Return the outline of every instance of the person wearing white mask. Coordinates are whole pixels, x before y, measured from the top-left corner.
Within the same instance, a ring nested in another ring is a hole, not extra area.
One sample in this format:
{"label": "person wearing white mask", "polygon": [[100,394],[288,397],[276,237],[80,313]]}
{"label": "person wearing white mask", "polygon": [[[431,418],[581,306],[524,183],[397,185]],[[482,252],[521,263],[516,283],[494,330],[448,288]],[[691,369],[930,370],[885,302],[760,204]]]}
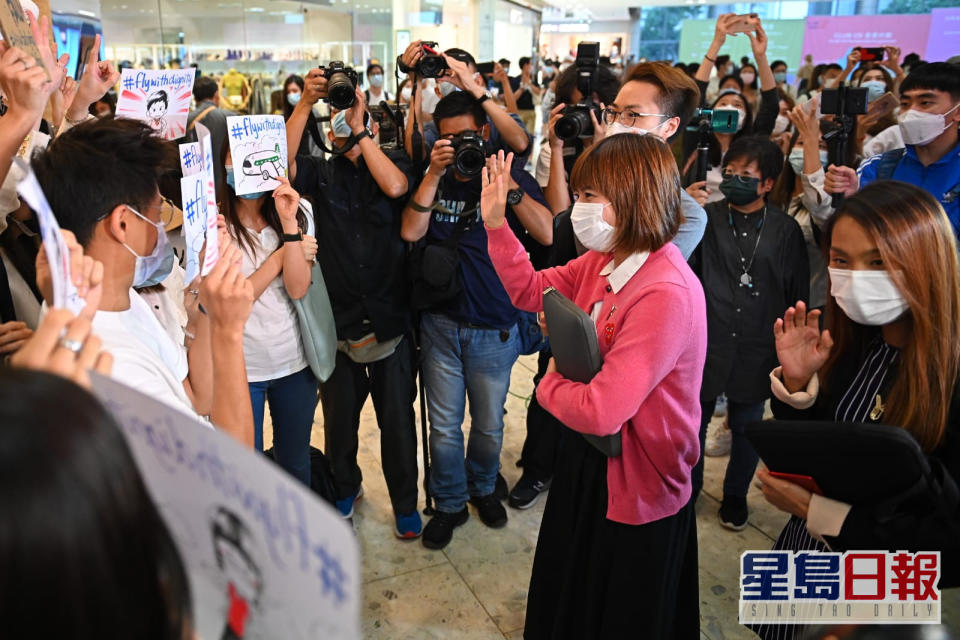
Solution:
{"label": "person wearing white mask", "polygon": [[[773,414],[777,419],[877,423],[901,427],[913,437],[938,472],[938,480],[945,488],[960,481],[960,452],[955,445],[960,434],[956,381],[960,358],[960,288],[956,242],[951,228],[936,200],[922,189],[902,182],[887,181],[872,184],[844,202],[823,233],[829,253],[831,295],[826,313],[826,330],[820,330],[821,311],[809,311],[801,301],[774,324],[778,364],[770,375]],[[758,473],[766,500],[792,516],[773,547],[777,550],[850,550],[891,549],[939,551],[943,554],[940,588],[960,585],[956,553],[960,522],[955,508],[938,509],[926,503],[890,496],[892,504],[878,495],[877,504],[887,504],[882,516],[873,508],[842,503],[826,495],[814,495],[797,484],[773,477],[763,468]],[[805,638],[802,626],[753,628],[763,638]]]}
{"label": "person wearing white mask", "polygon": [[899,128],[906,146],[867,159],[856,171],[850,167],[830,165],[826,179],[826,191],[851,196],[860,188],[878,180],[893,179],[923,187],[941,203],[955,231],[960,234],[960,147],[958,133],[960,118],[960,66],[942,62],[923,65],[910,73],[901,85],[901,106]]}
{"label": "person wearing white mask", "polygon": [[379,106],[381,101],[391,102],[393,99],[384,87],[384,71],[382,65],[375,63],[371,63],[367,68],[367,78],[369,85],[364,93],[367,105]]}
{"label": "person wearing white mask", "polygon": [[797,93],[796,88],[787,82],[788,67],[786,62],[782,60],[775,60],[771,65],[771,67],[777,87],[793,100],[797,100]]}
{"label": "person wearing white mask", "polygon": [[[690,185],[689,189],[696,187],[699,192],[694,196],[702,203],[719,201],[723,196],[718,189],[722,178],[720,170],[724,155],[732,142],[742,136],[755,134],[770,135],[773,131],[779,111],[779,97],[773,73],[767,58],[768,37],[758,19],[755,30],[747,33],[757,65],[755,70],[760,80],[760,92],[759,107],[755,110],[749,98],[740,91],[723,89],[709,108],[736,110],[739,115],[736,133],[710,133],[709,163],[706,184]],[[732,23],[738,17],[734,14],[723,14],[717,18],[714,37],[694,77],[702,95],[701,107],[707,108],[708,104],[705,99],[711,72],[718,59],[718,53],[725,43]],[[696,156],[697,135],[686,135],[684,139],[685,173],[693,167]],[[747,67],[748,74],[753,67]]]}

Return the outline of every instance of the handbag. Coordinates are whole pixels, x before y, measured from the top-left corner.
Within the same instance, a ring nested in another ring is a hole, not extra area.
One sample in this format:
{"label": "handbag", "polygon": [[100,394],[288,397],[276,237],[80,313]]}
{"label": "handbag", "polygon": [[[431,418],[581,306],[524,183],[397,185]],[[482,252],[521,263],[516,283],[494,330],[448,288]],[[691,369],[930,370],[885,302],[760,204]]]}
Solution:
{"label": "handbag", "polygon": [[320,265],[315,262],[312,267],[311,282],[305,297],[293,301],[297,313],[305,355],[312,372],[319,381],[323,382],[327,380],[334,370],[338,346],[335,320]]}
{"label": "handbag", "polygon": [[415,311],[424,311],[456,297],[463,290],[459,272],[459,259],[458,246],[460,239],[472,222],[476,209],[462,215],[448,238],[438,243],[415,246],[408,257],[408,273],[412,284],[411,305]]}

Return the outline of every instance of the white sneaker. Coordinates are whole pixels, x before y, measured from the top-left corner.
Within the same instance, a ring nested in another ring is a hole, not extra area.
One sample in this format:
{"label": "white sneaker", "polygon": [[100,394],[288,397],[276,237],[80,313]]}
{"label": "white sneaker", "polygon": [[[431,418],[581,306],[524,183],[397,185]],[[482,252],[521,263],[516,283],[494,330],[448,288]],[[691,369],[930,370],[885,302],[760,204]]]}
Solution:
{"label": "white sneaker", "polygon": [[713,428],[708,434],[705,446],[705,456],[718,457],[728,455],[730,451],[732,434],[725,420],[721,426]]}

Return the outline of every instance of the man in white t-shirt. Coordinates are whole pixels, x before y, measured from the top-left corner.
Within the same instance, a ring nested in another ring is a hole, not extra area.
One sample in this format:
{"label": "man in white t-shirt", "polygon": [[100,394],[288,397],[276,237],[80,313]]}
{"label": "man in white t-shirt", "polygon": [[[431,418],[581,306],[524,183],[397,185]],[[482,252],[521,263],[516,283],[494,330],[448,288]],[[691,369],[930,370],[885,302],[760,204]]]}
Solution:
{"label": "man in white t-shirt", "polygon": [[204,415],[245,443],[252,443],[252,417],[242,353],[242,332],[252,304],[252,288],[239,271],[239,249],[223,242],[220,262],[201,283],[193,283],[187,297],[199,298],[188,318],[185,346],[174,343],[141,297],[132,289],[159,283],[170,273],[174,258],[166,238],[157,178],[174,168],[167,143],[151,134],[150,129],[138,121],[105,119],[84,122],[56,139],[45,152],[34,157],[31,164],[61,227],[73,232],[86,254],[103,265],[102,293],[92,327],[114,359],[113,378],[183,411]]}

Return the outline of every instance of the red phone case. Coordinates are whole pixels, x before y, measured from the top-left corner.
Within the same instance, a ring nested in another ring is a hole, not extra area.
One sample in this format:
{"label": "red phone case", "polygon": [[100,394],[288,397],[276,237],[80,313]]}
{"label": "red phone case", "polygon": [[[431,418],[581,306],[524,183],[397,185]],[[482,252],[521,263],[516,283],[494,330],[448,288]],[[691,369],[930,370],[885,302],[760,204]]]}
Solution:
{"label": "red phone case", "polygon": [[823,495],[823,491],[819,487],[815,480],[811,476],[806,475],[769,471],[771,476],[791,482],[798,485],[811,492],[819,495]]}

